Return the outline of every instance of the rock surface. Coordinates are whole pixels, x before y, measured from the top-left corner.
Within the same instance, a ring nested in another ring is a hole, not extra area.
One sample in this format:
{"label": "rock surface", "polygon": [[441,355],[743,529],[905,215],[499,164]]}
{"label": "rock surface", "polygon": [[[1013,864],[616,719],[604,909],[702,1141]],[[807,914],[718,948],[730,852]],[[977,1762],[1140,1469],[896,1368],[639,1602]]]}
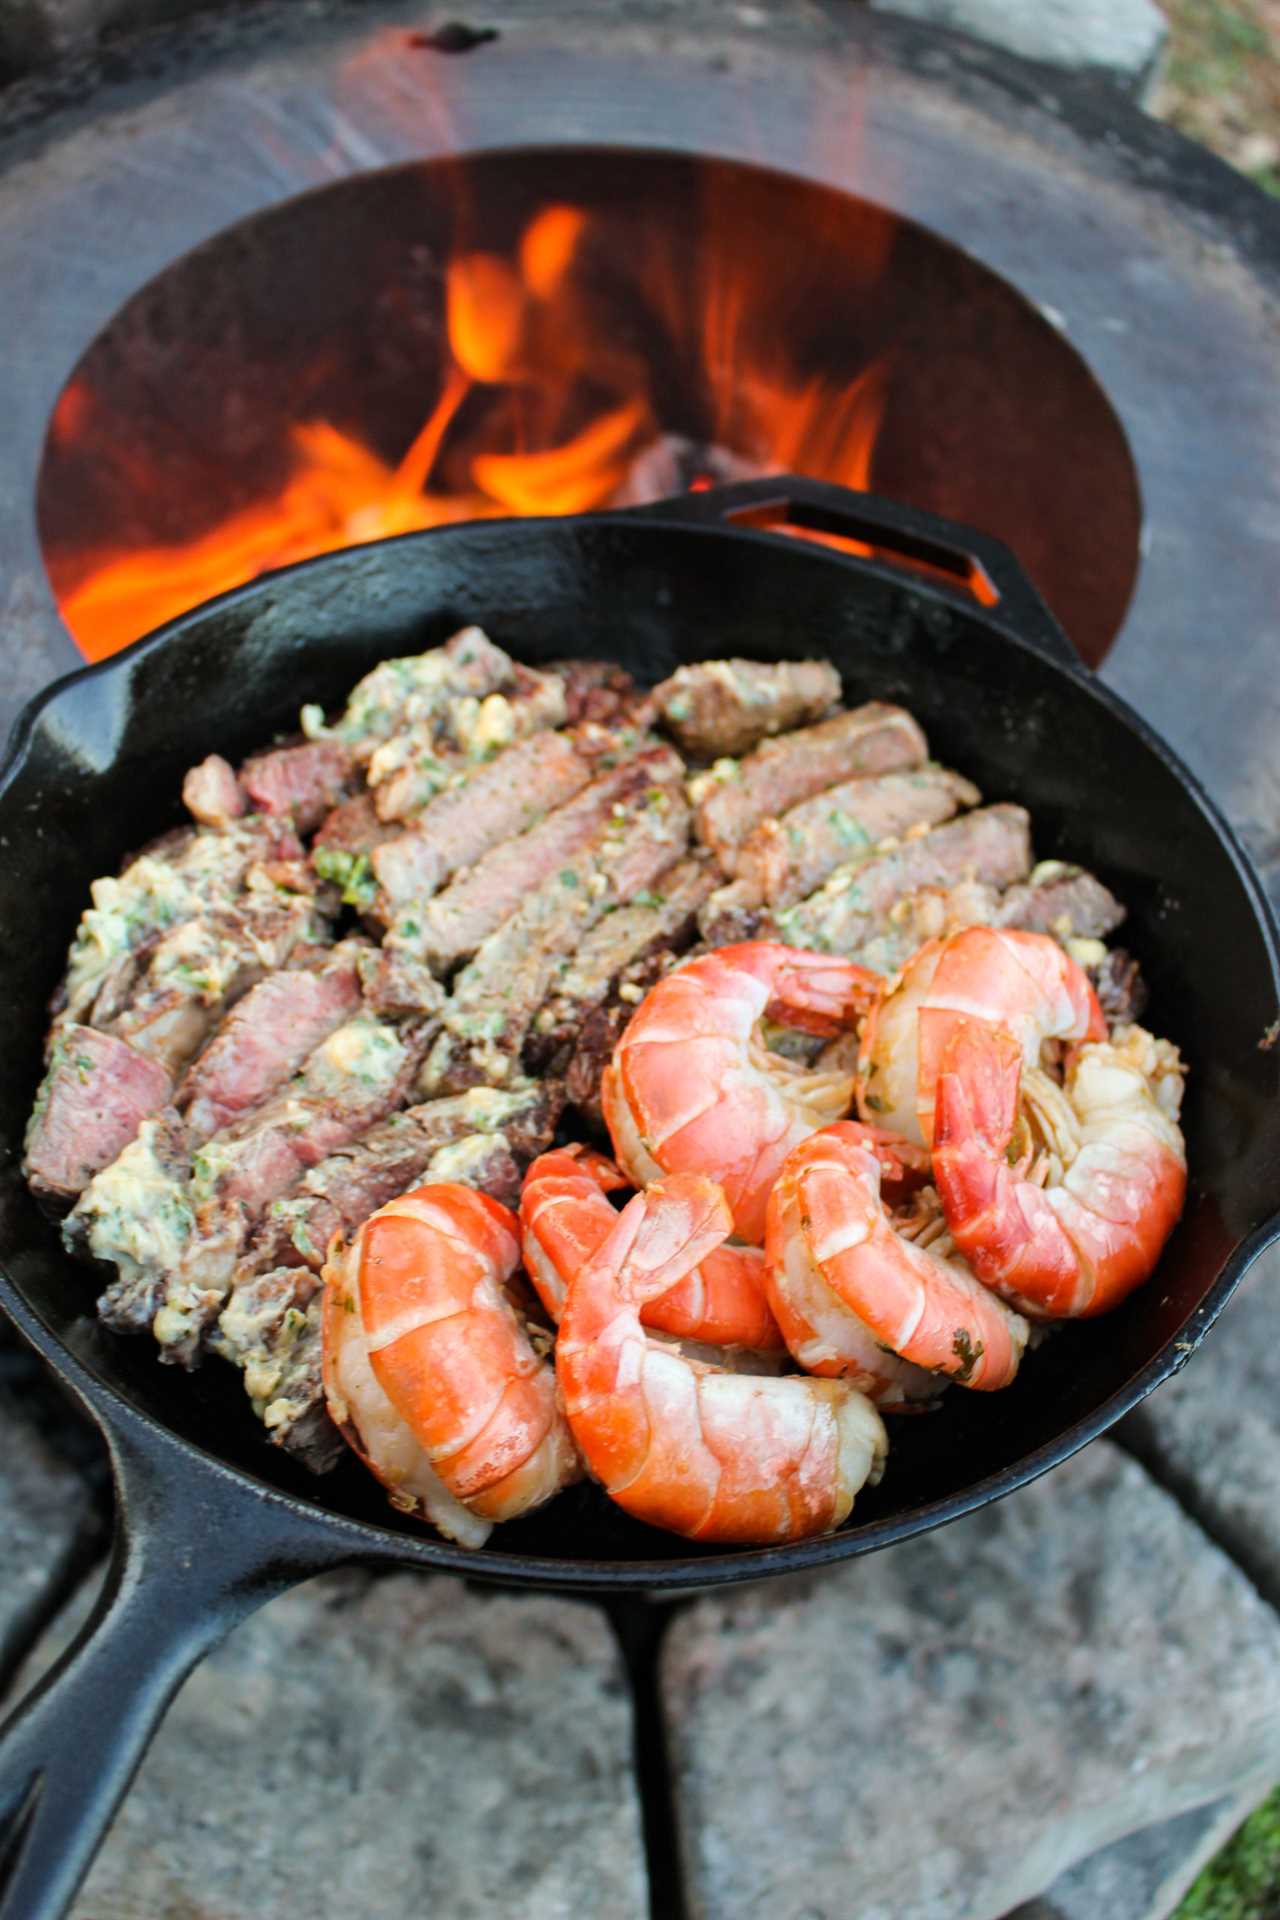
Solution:
{"label": "rock surface", "polygon": [[1025,58],[1076,71],[1097,71],[1140,99],[1153,80],[1168,31],[1166,19],[1153,0],[871,0],[872,10],[896,13],[938,26],[963,32]]}
{"label": "rock surface", "polygon": [[[210,1656],[181,1692],[73,1909],[74,1920],[266,1920],[287,1915],[352,1915],[364,1920],[399,1920],[426,1912],[467,1920],[510,1914],[525,1920],[572,1920],[582,1914],[649,1920],[639,1812],[631,1768],[631,1714],[620,1657],[605,1618],[592,1608],[543,1596],[493,1596],[449,1579],[401,1574],[380,1578],[352,1572],[328,1576],[270,1604]],[[89,1601],[87,1594],[53,1637],[65,1641]]]}
{"label": "rock surface", "polygon": [[0,1687],[24,1652],[34,1632],[60,1597],[61,1588],[91,1526],[89,1497],[81,1478],[42,1439],[13,1395],[0,1387],[0,1540],[3,1544],[3,1576],[0,1580]]}
{"label": "rock surface", "polygon": [[828,1574],[699,1601],[673,1624],[662,1658],[690,1912],[708,1920],[993,1920],[1040,1893],[1074,1864],[1126,1835],[1209,1802],[1260,1797],[1280,1769],[1280,1624],[1239,1572],[1118,1449],[1102,1443],[1011,1499],[913,1544]]}
{"label": "rock surface", "polygon": [[1224,1800],[1156,1824],[1109,1846],[1061,1875],[1043,1896],[1019,1908],[1005,1920],[1169,1920],[1197,1876],[1253,1809],[1254,1797],[1251,1793],[1244,1802]]}
{"label": "rock surface", "polygon": [[1247,1572],[1276,1607],[1280,1605],[1280,1398],[1277,1394],[1274,1355],[1280,1287],[1280,1248],[1259,1259],[1206,1341],[1181,1374],[1143,1404],[1123,1425],[1123,1438],[1149,1468]]}

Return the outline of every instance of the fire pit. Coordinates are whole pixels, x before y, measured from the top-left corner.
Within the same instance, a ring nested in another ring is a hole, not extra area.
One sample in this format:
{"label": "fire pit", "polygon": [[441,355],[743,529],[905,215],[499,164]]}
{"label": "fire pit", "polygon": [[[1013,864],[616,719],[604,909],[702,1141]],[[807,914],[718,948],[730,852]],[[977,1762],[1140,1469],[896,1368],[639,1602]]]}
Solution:
{"label": "fire pit", "polygon": [[1122,428],[1078,353],[1041,313],[959,249],[869,203],[773,171],[652,152],[565,148],[513,151],[398,168],[321,189],[218,235],[142,288],[89,347],[54,406],[36,497],[42,545],[62,614],[85,652],[94,658],[264,568],[383,534],[479,515],[571,512],[648,499],[745,473],[792,471],[879,490],[998,533],[1026,562],[1086,657],[1098,661],[1116,633],[1137,571],[1138,490]]}

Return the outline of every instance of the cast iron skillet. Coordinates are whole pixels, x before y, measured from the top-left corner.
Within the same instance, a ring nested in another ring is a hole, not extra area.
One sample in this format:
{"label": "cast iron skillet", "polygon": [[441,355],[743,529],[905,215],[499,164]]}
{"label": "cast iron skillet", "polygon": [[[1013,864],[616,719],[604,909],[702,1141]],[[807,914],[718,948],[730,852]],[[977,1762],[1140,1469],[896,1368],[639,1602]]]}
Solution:
{"label": "cast iron skillet", "polygon": [[[459,525],[325,557],[247,586],[50,690],[20,720],[0,786],[0,1028],[7,1062],[0,1093],[0,1302],[106,1433],[117,1479],[117,1539],[106,1590],[86,1631],[10,1722],[0,1743],[0,1816],[10,1840],[3,1920],[45,1920],[65,1910],[170,1698],[202,1653],[261,1602],[312,1573],[347,1562],[404,1563],[514,1585],[600,1591],[701,1587],[818,1566],[898,1542],[1002,1496],[1075,1453],[1185,1363],[1252,1260],[1280,1231],[1280,1055],[1270,1044],[1280,1007],[1280,957],[1270,909],[1243,852],[1196,782],[1134,713],[1083,668],[1004,550],[985,538],[868,497],[789,478],[585,519]],[[828,654],[844,673],[846,698],[901,700],[922,720],[936,756],[977,780],[987,799],[1016,798],[1032,808],[1038,854],[1073,856],[1099,872],[1131,909],[1124,937],[1143,960],[1156,1026],[1183,1046],[1191,1068],[1185,1117],[1192,1179],[1187,1211],[1152,1282],[1107,1320],[1064,1329],[1001,1395],[951,1393],[937,1416],[896,1422],[887,1478],[834,1537],[739,1553],[696,1549],[631,1522],[585,1486],[474,1552],[431,1538],[397,1515],[355,1463],[317,1481],[265,1444],[234,1376],[214,1362],[192,1377],[157,1365],[149,1342],[113,1338],[95,1322],[93,1280],[67,1260],[16,1171],[22,1131],[39,1074],[45,1008],[91,880],[176,819],[182,771],[215,747],[233,759],[294,723],[302,699],[336,703],[375,659],[429,647],[473,619],[531,664],[570,654],[608,655],[650,681],[683,661],[733,653],[767,659]],[[929,563],[929,575],[765,530],[788,521]]]}

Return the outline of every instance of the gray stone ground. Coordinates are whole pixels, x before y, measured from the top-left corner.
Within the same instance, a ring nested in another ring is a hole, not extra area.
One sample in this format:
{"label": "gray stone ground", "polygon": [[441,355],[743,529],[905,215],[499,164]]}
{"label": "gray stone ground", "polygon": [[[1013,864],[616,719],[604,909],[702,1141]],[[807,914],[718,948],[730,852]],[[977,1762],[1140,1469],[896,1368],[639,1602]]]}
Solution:
{"label": "gray stone ground", "polygon": [[1257,1263],[1194,1363],[1151,1398],[1124,1424],[1123,1439],[1227,1551],[1248,1571],[1274,1605],[1280,1607],[1280,1398],[1277,1391],[1276,1350],[1280,1327],[1280,1252],[1277,1248]]}
{"label": "gray stone ground", "polygon": [[1165,17],[1153,0],[870,0],[873,10],[893,13],[968,34],[1026,58],[1075,72],[1097,72],[1138,98],[1143,98],[1156,76],[1168,29]]}
{"label": "gray stone ground", "polygon": [[[343,1573],[317,1580],[267,1606],[213,1653],[182,1690],[73,1909],[74,1920],[290,1920],[301,1915],[403,1920],[428,1912],[445,1920],[581,1920],[648,1920],[639,1806],[631,1768],[631,1710],[619,1654],[609,1625],[597,1610],[551,1597],[510,1597],[469,1591],[452,1579]],[[88,1608],[88,1590],[49,1637],[46,1658],[69,1638]]]}
{"label": "gray stone ground", "polygon": [[13,1395],[0,1388],[0,1537],[3,1571],[0,1581],[0,1687],[24,1652],[33,1633],[58,1601],[74,1557],[88,1530],[88,1497],[82,1480],[38,1436]]}
{"label": "gray stone ground", "polygon": [[1256,1801],[1280,1771],[1280,1623],[1236,1567],[1115,1447],[1102,1443],[1011,1499],[922,1540],[821,1577],[700,1602],[674,1623],[663,1653],[663,1694],[671,1732],[690,1911],[704,1920],[994,1920],[1036,1895],[1076,1862],[1130,1833],[1212,1801]]}

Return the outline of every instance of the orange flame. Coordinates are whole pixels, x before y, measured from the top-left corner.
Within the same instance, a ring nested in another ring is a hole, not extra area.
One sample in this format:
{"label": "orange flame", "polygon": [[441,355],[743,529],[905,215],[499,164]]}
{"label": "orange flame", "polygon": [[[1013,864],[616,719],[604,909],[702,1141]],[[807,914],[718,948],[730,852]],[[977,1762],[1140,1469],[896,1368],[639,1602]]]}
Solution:
{"label": "orange flame", "polygon": [[[301,421],[286,428],[293,470],[279,491],[182,544],[139,546],[107,555],[59,595],[62,614],[86,656],[99,659],[200,602],[275,568],[333,549],[475,516],[577,513],[710,481],[716,460],[678,478],[652,370],[625,330],[603,323],[587,270],[595,236],[592,219],[578,207],[551,203],[527,224],[510,258],[487,250],[459,253],[446,269],[444,313],[448,352],[434,409],[396,465],[325,420]],[[651,305],[681,351],[692,357],[707,395],[706,420],[732,472],[797,470],[865,488],[887,397],[887,366],[878,361],[845,387],[797,374],[787,363],[785,339],[762,339],[748,277],[710,274],[705,285],[693,289],[660,250],[642,268]],[[93,399],[78,383],[67,387],[51,427],[62,443],[77,437]]]}

